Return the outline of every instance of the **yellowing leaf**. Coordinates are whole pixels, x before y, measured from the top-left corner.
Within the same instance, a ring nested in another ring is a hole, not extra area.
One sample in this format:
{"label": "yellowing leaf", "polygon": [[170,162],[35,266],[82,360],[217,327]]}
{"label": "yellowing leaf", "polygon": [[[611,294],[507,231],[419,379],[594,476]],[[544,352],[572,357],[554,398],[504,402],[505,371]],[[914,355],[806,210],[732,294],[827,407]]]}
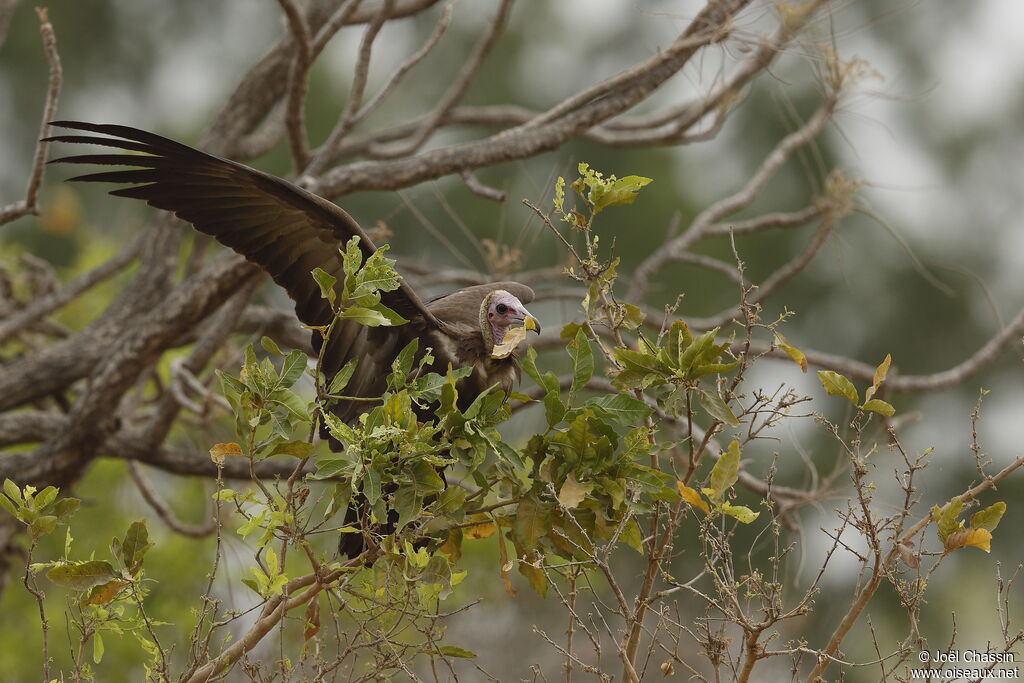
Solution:
{"label": "yellowing leaf", "polygon": [[318,598],[314,598],[308,603],[305,615],[305,625],[303,635],[303,640],[307,641],[316,635],[319,631],[321,626],[320,615],[320,604]]}
{"label": "yellowing leaf", "polygon": [[578,507],[593,488],[593,483],[583,484],[579,482],[575,479],[574,475],[570,473],[567,477],[560,490],[558,496],[559,502],[566,507],[571,508]]}
{"label": "yellowing leaf", "polygon": [[1000,501],[972,515],[970,522],[970,526],[975,529],[983,529],[994,532],[1006,510],[1006,504]]}
{"label": "yellowing leaf", "polygon": [[217,464],[223,464],[225,460],[225,456],[231,455],[240,456],[243,454],[239,444],[232,442],[230,443],[218,443],[211,447],[209,451],[212,461]]}
{"label": "yellowing leaf", "polygon": [[915,545],[912,541],[904,540],[897,547],[900,556],[905,565],[910,568],[918,568],[920,565],[920,556],[915,550]]}
{"label": "yellowing leaf", "polygon": [[808,362],[804,353],[790,344],[788,340],[780,333],[775,332],[775,344],[785,352],[801,369],[805,374],[808,370]]}
{"label": "yellowing leaf", "polygon": [[511,596],[515,596],[516,592],[512,586],[509,574],[513,564],[508,558],[505,542],[503,535],[499,535],[498,540],[500,568],[500,577],[502,578],[506,592]]}
{"label": "yellowing leaf", "polygon": [[757,519],[759,513],[755,512],[744,506],[735,506],[724,502],[718,507],[722,513],[733,517],[742,523],[747,524],[751,523]]}
{"label": "yellowing leaf", "polygon": [[98,585],[93,587],[87,597],[80,602],[80,606],[107,604],[113,600],[129,582],[119,579],[113,579],[104,584]]}
{"label": "yellowing leaf", "polygon": [[872,386],[866,390],[865,396],[865,400],[870,400],[884,381],[891,364],[891,356],[888,354],[882,362],[875,370],[873,378]]}
{"label": "yellowing leaf", "polygon": [[693,507],[697,508],[709,515],[709,508],[707,504],[696,490],[683,484],[681,481],[677,481],[677,489],[684,502]]}
{"label": "yellowing leaf", "polygon": [[444,543],[440,546],[439,551],[448,556],[452,564],[457,563],[461,557],[461,544],[464,536],[462,529],[451,529],[449,533],[448,537]]}
{"label": "yellowing leaf", "polygon": [[832,371],[818,371],[818,378],[828,394],[845,398],[855,405],[858,404],[858,394],[852,383],[844,376]]}
{"label": "yellowing leaf", "polygon": [[496,530],[495,524],[484,513],[478,513],[471,516],[471,521],[479,522],[465,528],[463,532],[466,537],[472,539],[483,539],[492,536]]}
{"label": "yellowing leaf", "polygon": [[992,536],[991,532],[985,529],[978,529],[966,528],[954,532],[948,535],[944,541],[944,545],[947,553],[963,547],[970,546],[978,547],[986,552],[990,552],[990,543]]}
{"label": "yellowing leaf", "polygon": [[81,591],[87,590],[116,578],[114,570],[109,562],[94,560],[57,566],[47,572],[46,577],[55,584]]}
{"label": "yellowing leaf", "polygon": [[861,407],[865,410],[875,412],[887,416],[891,416],[896,412],[893,406],[887,402],[879,399],[870,399]]}
{"label": "yellowing leaf", "polygon": [[494,346],[491,355],[494,358],[507,358],[526,337],[526,326],[509,328],[506,332],[501,343]]}
{"label": "yellowing leaf", "polygon": [[716,503],[722,499],[725,493],[737,481],[740,457],[740,450],[738,441],[734,439],[725,452],[723,452],[713,467],[710,479],[710,492],[709,497]]}

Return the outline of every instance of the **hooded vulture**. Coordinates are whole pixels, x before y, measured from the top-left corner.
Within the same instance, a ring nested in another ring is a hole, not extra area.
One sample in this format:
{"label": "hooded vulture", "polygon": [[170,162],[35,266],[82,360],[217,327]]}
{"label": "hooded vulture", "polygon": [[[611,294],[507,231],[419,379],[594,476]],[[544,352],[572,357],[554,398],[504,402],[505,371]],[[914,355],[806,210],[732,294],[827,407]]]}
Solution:
{"label": "hooded vulture", "polygon": [[[339,248],[356,236],[365,261],[377,248],[351,215],[332,203],[285,180],[133,127],[57,120],[53,126],[103,135],[58,135],[47,140],[98,145],[132,152],[77,155],[53,160],[62,163],[128,166],[132,169],[86,174],[69,180],[122,183],[132,185],[111,191],[111,195],[140,199],[157,208],[166,209],[262,268],[293,298],[298,319],[308,327],[328,326],[334,314],[310,273],[318,267],[344,282],[344,270]],[[377,397],[384,392],[392,360],[415,337],[421,354],[431,347],[435,361],[424,370],[444,374],[448,367],[473,367],[473,372],[459,383],[459,404],[464,409],[485,389],[498,383],[507,393],[519,378],[520,368],[515,352],[500,359],[492,353],[510,328],[520,326],[539,332],[539,325],[525,307],[535,295],[528,286],[514,282],[500,282],[469,287],[424,302],[404,281],[395,291],[381,293],[381,302],[410,322],[399,326],[366,327],[352,320],[338,320],[324,353],[323,369],[329,379],[351,359],[358,359],[345,393],[354,397]],[[367,408],[364,401],[340,401],[331,410],[344,421],[352,421]],[[313,331],[313,344],[319,351],[320,333]]]}

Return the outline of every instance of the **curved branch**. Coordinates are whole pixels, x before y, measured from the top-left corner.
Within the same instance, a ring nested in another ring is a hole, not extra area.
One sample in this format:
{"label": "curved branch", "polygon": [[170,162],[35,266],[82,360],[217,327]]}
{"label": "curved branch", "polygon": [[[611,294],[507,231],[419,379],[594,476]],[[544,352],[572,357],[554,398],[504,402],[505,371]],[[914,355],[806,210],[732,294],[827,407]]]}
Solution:
{"label": "curved branch", "polygon": [[[44,171],[46,155],[49,143],[42,140],[49,136],[49,122],[54,119],[62,83],[62,67],[57,48],[56,37],[45,8],[37,8],[42,42],[49,66],[49,78],[46,98],[41,119],[38,139],[26,189],[25,199],[14,203],[0,209],[0,225],[9,222],[26,215],[34,215],[38,213],[37,198]],[[6,34],[6,24],[2,30]],[[0,44],[4,37],[0,34]]]}
{"label": "curved branch", "polygon": [[[623,112],[641,101],[679,71],[697,51],[698,47],[689,47],[664,58],[655,57],[648,60],[646,69],[634,79],[600,98],[554,120],[534,127],[524,125],[478,141],[453,145],[395,161],[363,161],[330,171],[311,187],[312,191],[326,196],[335,197],[359,190],[399,189],[422,181],[501,162],[524,158],[555,149],[568,140]],[[722,24],[751,0],[716,0],[708,4],[684,31],[682,38],[686,39]]]}

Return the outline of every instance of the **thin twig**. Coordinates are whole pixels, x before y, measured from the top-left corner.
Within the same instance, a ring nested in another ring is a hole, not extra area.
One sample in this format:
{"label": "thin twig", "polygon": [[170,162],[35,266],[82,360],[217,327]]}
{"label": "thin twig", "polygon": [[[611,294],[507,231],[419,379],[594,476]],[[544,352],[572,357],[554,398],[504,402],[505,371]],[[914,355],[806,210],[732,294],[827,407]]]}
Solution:
{"label": "thin twig", "polygon": [[62,83],[62,66],[58,51],[55,33],[52,25],[49,21],[46,8],[36,8],[40,24],[40,31],[43,45],[49,66],[49,77],[46,98],[40,124],[38,141],[36,145],[33,161],[26,188],[25,199],[16,202],[0,209],[0,224],[6,223],[26,215],[38,215],[38,191],[42,180],[49,143],[43,141],[49,134],[49,122],[55,118],[58,101]]}
{"label": "thin twig", "polygon": [[309,145],[305,125],[304,102],[308,86],[308,74],[313,58],[311,39],[305,16],[294,0],[277,0],[285,15],[296,48],[295,55],[288,75],[288,93],[285,118],[290,148],[296,173],[301,173],[306,167],[309,161]]}
{"label": "thin twig", "polygon": [[474,78],[503,30],[515,0],[502,0],[499,8],[486,34],[478,44],[452,85],[416,132],[411,135],[404,143],[391,147],[371,147],[371,152],[375,157],[388,159],[406,156],[413,153],[420,148],[437,128],[449,110],[459,101]]}
{"label": "thin twig", "polygon": [[147,479],[136,461],[129,460],[126,464],[129,473],[139,492],[143,498],[165,523],[175,532],[191,538],[202,538],[211,534],[217,529],[217,520],[213,516],[202,526],[191,525],[178,520],[173,511]]}
{"label": "thin twig", "polygon": [[28,326],[34,323],[50,313],[61,308],[91,288],[116,274],[136,259],[146,237],[141,235],[120,253],[87,272],[74,279],[61,289],[36,300],[25,308],[12,314],[0,323],[0,342],[4,341]]}

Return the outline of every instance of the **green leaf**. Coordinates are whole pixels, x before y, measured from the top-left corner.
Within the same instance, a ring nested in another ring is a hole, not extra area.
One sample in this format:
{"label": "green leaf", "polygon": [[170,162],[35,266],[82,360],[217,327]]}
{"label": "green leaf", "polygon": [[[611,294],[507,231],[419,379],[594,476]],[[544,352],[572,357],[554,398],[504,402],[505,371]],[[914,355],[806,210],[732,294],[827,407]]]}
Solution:
{"label": "green leaf", "polygon": [[392,374],[387,381],[392,390],[397,390],[401,388],[405,385],[407,376],[411,372],[418,346],[419,340],[414,337],[399,353],[394,359],[391,364]]}
{"label": "green leaf", "polygon": [[639,328],[644,321],[646,314],[637,306],[627,303],[622,305],[623,315],[622,322],[622,326],[629,330],[634,330]]}
{"label": "green leaf", "polygon": [[362,484],[362,493],[367,499],[370,505],[374,505],[381,497],[381,478],[379,473],[372,467],[367,467],[364,473]]}
{"label": "green leaf", "polygon": [[43,515],[34,520],[29,526],[30,533],[35,536],[44,535],[52,532],[56,527],[58,520],[57,516],[49,515]]}
{"label": "green leaf", "polygon": [[385,317],[388,321],[388,326],[399,326],[408,323],[409,321],[387,306],[381,303],[378,303],[371,308],[376,312],[379,313]]}
{"label": "green leaf", "polygon": [[439,475],[435,467],[422,460],[418,460],[412,465],[411,472],[413,482],[415,485],[417,493],[423,496],[439,492],[445,489],[444,481]]}
{"label": "green leaf", "polygon": [[93,637],[93,655],[92,657],[95,664],[99,664],[102,660],[104,653],[104,644],[100,631],[95,631]]}
{"label": "green leaf", "polygon": [[339,313],[337,317],[341,319],[352,320],[362,325],[370,327],[385,326],[392,326],[391,320],[382,313],[376,310],[359,306],[353,306]]}
{"label": "green leaf", "polygon": [[267,397],[267,401],[279,404],[287,409],[288,413],[295,418],[301,421],[308,422],[310,419],[307,402],[302,399],[296,394],[288,389],[278,389],[273,392]]}
{"label": "green leaf", "polygon": [[556,211],[560,214],[564,214],[565,180],[562,176],[559,176],[555,185],[553,204]]}
{"label": "green leaf", "polygon": [[855,405],[859,403],[857,391],[849,379],[842,375],[833,371],[827,371],[823,370],[817,372],[819,380],[828,394],[845,398]]}
{"label": "green leaf", "polygon": [[659,356],[670,366],[678,368],[682,367],[681,357],[683,352],[689,347],[693,340],[692,334],[684,320],[675,320],[666,332],[664,346],[659,351]]}
{"label": "green leaf", "polygon": [[315,474],[309,475],[309,479],[318,480],[327,479],[335,477],[345,471],[351,466],[351,462],[345,459],[337,458],[326,458],[324,459],[318,459],[316,464],[317,470]]}
{"label": "green leaf", "polygon": [[712,493],[708,496],[715,502],[721,501],[725,493],[729,490],[738,479],[740,456],[740,449],[738,441],[734,439],[730,444],[725,452],[723,452],[713,467],[710,479],[710,488]]}
{"label": "green leaf", "polygon": [[68,564],[55,567],[47,572],[46,576],[54,584],[80,591],[84,591],[96,586],[107,582],[117,577],[110,562],[95,560],[90,561]]}
{"label": "green leaf", "polygon": [[260,341],[261,345],[268,353],[279,356],[285,356],[274,340],[266,336],[262,336]]}
{"label": "green leaf", "polygon": [[53,486],[48,486],[34,496],[33,501],[36,509],[41,510],[50,504],[56,497],[58,493],[58,489]]}
{"label": "green leaf", "polygon": [[994,532],[1006,510],[1006,504],[1000,501],[986,508],[975,513],[970,520],[970,527],[977,529],[983,529]]}
{"label": "green leaf", "polygon": [[24,500],[20,490],[16,484],[9,479],[5,479],[3,486],[4,493],[19,506],[24,505]]}
{"label": "green leaf", "polygon": [[56,502],[53,512],[61,521],[66,521],[68,517],[76,511],[79,507],[81,502],[80,499],[74,498],[63,498]]}
{"label": "green leaf", "polygon": [[316,282],[320,289],[322,298],[326,298],[332,305],[337,297],[333,286],[337,283],[337,278],[318,267],[313,269],[312,276]]}
{"label": "green leaf", "polygon": [[523,363],[523,370],[537,385],[543,388],[547,388],[536,365],[537,351],[531,346],[527,348]]}
{"label": "green leaf", "polygon": [[221,380],[224,393],[227,394],[233,393],[239,395],[247,391],[247,386],[238,379],[218,369],[216,371],[218,376]]}
{"label": "green leaf", "polygon": [[731,370],[738,366],[739,361],[735,361],[728,363],[720,363],[702,364],[691,367],[687,375],[691,378],[698,378],[710,374],[720,374]]}
{"label": "green leaf", "polygon": [[394,508],[398,513],[398,518],[396,527],[396,531],[401,531],[407,523],[420,517],[422,512],[423,496],[419,495],[413,485],[401,485],[395,493],[394,504]]}
{"label": "green leaf", "polygon": [[440,654],[444,656],[460,658],[475,658],[477,655],[471,651],[455,646],[448,645],[446,646],[441,646],[439,649]]}
{"label": "green leaf", "polygon": [[334,376],[331,380],[328,390],[328,394],[338,394],[346,387],[353,374],[358,362],[358,358],[351,358]]}
{"label": "green leaf", "polygon": [[569,392],[571,402],[578,391],[584,387],[593,375],[594,365],[593,355],[589,340],[581,328],[567,347],[570,356],[572,360],[573,374],[572,383]]}
{"label": "green leaf", "polygon": [[736,519],[742,523],[749,524],[756,520],[760,513],[755,512],[744,506],[737,506],[724,502],[719,505],[717,509],[723,513]]}
{"label": "green leaf", "polygon": [[932,519],[937,522],[937,532],[940,540],[944,542],[948,536],[964,527],[964,522],[958,519],[959,515],[962,510],[963,502],[959,497],[954,497],[940,509],[937,505],[933,507],[931,513]]}
{"label": "green leaf", "polygon": [[602,185],[600,192],[592,192],[590,196],[594,206],[594,214],[606,207],[631,204],[635,200],[639,190],[651,182],[650,178],[632,175],[617,179],[612,176],[612,181]]}
{"label": "green leaf", "polygon": [[360,238],[354,235],[345,245],[344,250],[341,252],[343,264],[343,269],[347,278],[354,278],[362,264],[363,254],[360,248]]}
{"label": "green leaf", "polygon": [[633,426],[641,424],[653,413],[653,409],[644,402],[626,394],[620,393],[604,394],[587,401],[586,406],[595,406],[624,426]]}
{"label": "green leaf", "polygon": [[622,348],[617,348],[612,351],[614,356],[626,369],[632,371],[667,376],[672,374],[672,369],[667,365],[656,357],[649,354]]}
{"label": "green leaf", "polygon": [[310,455],[313,449],[313,444],[300,440],[292,440],[276,439],[272,447],[264,457],[270,457],[276,455],[289,455],[297,458],[304,459]]}
{"label": "green leaf", "polygon": [[13,516],[17,518],[18,516],[18,511],[16,507],[6,495],[0,494],[0,507],[2,507],[6,510]]}
{"label": "green leaf", "polygon": [[561,422],[567,411],[567,408],[559,396],[557,390],[553,391],[549,390],[547,394],[543,397],[546,419],[549,427],[553,427]]}
{"label": "green leaf", "polygon": [[717,327],[702,334],[694,339],[679,355],[679,367],[683,372],[687,372],[697,362],[703,358],[705,354],[712,346],[719,329]]}
{"label": "green leaf", "polygon": [[449,486],[440,493],[434,510],[438,513],[452,513],[462,509],[464,507],[467,491],[459,486]]}
{"label": "green leaf", "polygon": [[893,406],[887,402],[879,399],[870,399],[861,407],[865,410],[875,412],[887,416],[891,416],[896,412]]}
{"label": "green leaf", "polygon": [[790,344],[788,340],[779,332],[775,332],[775,344],[780,348],[800,367],[802,372],[806,373],[808,370],[808,362],[804,353],[794,346]]}
{"label": "green leaf", "polygon": [[307,356],[301,351],[296,349],[290,352],[285,359],[283,365],[280,378],[280,386],[284,388],[288,388],[294,385],[297,380],[301,377],[307,366]]}
{"label": "green leaf", "polygon": [[132,522],[123,540],[119,542],[115,539],[121,560],[129,573],[134,576],[141,566],[145,553],[156,544],[148,540],[148,532],[145,519]]}
{"label": "green leaf", "polygon": [[642,542],[642,534],[639,526],[635,518],[632,518],[627,521],[619,538],[630,547],[642,555],[644,554]]}
{"label": "green leaf", "polygon": [[715,390],[714,394],[713,392],[701,388],[700,393],[700,403],[709,414],[714,418],[730,426],[735,427],[739,425],[739,421],[728,406]]}

